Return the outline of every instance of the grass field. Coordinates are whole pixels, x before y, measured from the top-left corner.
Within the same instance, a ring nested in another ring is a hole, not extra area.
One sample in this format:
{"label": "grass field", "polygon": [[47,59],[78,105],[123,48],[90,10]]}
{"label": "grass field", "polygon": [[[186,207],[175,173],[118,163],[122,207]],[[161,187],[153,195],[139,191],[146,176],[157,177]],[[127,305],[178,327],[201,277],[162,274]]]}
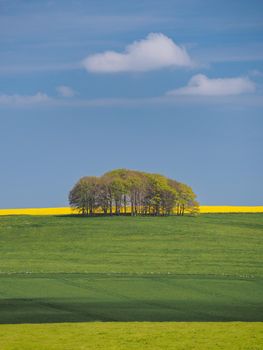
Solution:
{"label": "grass field", "polygon": [[[0,221],[0,324],[0,349],[31,349],[41,334],[45,334],[45,340],[39,349],[60,349],[66,328],[69,343],[81,332],[78,349],[141,349],[154,348],[150,344],[164,344],[156,349],[262,349],[262,323],[204,323],[208,321],[241,321],[246,322],[263,321],[263,214],[207,214],[195,218],[187,217],[116,217],[86,218],[67,216],[1,216]],[[40,323],[27,328],[21,323]],[[142,323],[118,323],[118,321],[139,321]],[[92,321],[115,321],[112,323],[97,323]],[[204,346],[196,347],[194,338]],[[106,344],[93,346],[104,339]],[[192,323],[176,323],[171,321],[187,321]],[[226,340],[226,328],[231,336]],[[54,344],[50,337],[55,333]],[[156,321],[153,324],[141,321]],[[212,341],[215,347],[208,346]],[[62,349],[75,349],[69,346]],[[61,325],[52,325],[55,321]],[[63,322],[75,322],[70,325]],[[21,345],[16,345],[20,338]],[[177,342],[179,347],[172,347]]]}
{"label": "grass field", "polygon": [[189,323],[166,323],[151,323],[147,322],[139,323],[95,323],[78,323],[31,325],[2,325],[0,328],[0,346],[1,350],[82,350],[93,350],[97,349],[102,350],[157,350],[161,349],[166,350],[223,350],[262,350],[263,338],[263,323],[197,323],[193,322]]}

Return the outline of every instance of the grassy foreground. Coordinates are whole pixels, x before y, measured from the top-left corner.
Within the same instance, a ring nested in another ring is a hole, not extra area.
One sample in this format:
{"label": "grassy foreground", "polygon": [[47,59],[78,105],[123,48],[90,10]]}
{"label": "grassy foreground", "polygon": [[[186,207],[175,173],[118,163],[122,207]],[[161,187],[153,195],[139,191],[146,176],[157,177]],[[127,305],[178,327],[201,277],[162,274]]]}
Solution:
{"label": "grassy foreground", "polygon": [[89,349],[110,350],[191,350],[261,350],[263,342],[263,323],[88,323],[79,323],[69,324],[21,325],[5,325],[0,327],[0,346],[1,350],[68,350],[78,349],[83,350]]}
{"label": "grassy foreground", "polygon": [[261,279],[235,279],[214,277],[210,278],[201,275],[197,277],[178,277],[156,276],[152,277],[118,276],[67,275],[60,274],[55,276],[47,275],[41,275],[29,277],[16,276],[10,277],[1,277],[0,323],[36,323],[69,322],[104,321],[111,322],[126,321],[263,321],[262,297],[263,293],[263,283]]}
{"label": "grassy foreground", "polygon": [[0,273],[24,273],[28,274],[41,273],[104,273],[149,274],[203,275],[245,277],[263,277],[263,214],[206,214],[196,218],[186,217],[104,217],[87,218],[70,216],[5,216],[0,218]]}
{"label": "grassy foreground", "polygon": [[220,350],[262,350],[263,338],[263,323],[253,321],[263,321],[263,214],[207,214],[196,218],[184,217],[172,217],[162,218],[144,217],[83,218],[68,216],[1,216],[0,224],[0,350],[62,350],[88,349],[127,350],[131,349]]}
{"label": "grassy foreground", "polygon": [[17,216],[0,217],[0,238],[2,243],[0,247],[0,323],[38,323],[104,321],[263,321],[263,244],[263,214],[208,214],[197,218],[185,217],[140,217],[136,218],[126,217],[101,218]]}

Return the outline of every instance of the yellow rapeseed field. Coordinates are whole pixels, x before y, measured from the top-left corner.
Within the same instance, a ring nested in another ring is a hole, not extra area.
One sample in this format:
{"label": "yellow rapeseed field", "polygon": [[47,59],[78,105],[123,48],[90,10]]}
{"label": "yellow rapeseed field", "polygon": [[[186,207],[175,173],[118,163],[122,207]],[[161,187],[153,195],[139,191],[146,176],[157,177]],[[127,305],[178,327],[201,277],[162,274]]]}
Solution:
{"label": "yellow rapeseed field", "polygon": [[[70,207],[58,207],[56,208],[30,208],[8,209],[0,209],[0,216],[7,215],[65,215],[74,213]],[[200,213],[263,213],[263,206],[200,206]]]}
{"label": "yellow rapeseed field", "polygon": [[72,214],[73,212],[71,208],[69,207],[59,207],[57,208],[26,208],[20,209],[22,208],[16,209],[0,209],[0,216],[3,215],[61,215]]}
{"label": "yellow rapeseed field", "polygon": [[263,206],[200,206],[200,213],[263,213]]}

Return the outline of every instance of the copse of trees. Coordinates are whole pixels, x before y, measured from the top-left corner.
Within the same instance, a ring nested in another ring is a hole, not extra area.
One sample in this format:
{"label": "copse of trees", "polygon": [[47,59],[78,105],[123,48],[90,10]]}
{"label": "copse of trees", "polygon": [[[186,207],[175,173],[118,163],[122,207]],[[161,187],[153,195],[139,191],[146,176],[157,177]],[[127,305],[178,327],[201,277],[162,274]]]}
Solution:
{"label": "copse of trees", "polygon": [[196,215],[199,211],[199,205],[196,200],[196,196],[191,187],[187,185],[159,174],[152,174],[144,172],[125,169],[117,169],[106,173],[100,177],[88,176],[82,177],[74,186],[69,194],[69,202],[71,207],[79,213],[83,215],[92,216],[96,214],[113,215],[151,215],[155,216],[162,215],[183,215],[187,212]]}

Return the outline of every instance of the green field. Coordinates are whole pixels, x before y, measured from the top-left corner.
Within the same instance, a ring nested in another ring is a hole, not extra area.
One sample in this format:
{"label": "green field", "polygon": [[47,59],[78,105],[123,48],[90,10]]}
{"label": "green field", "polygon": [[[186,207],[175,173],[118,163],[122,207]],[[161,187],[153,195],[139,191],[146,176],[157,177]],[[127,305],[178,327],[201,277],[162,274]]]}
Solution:
{"label": "green field", "polygon": [[[214,349],[227,349],[224,330],[225,324],[204,322],[235,321],[263,321],[263,214],[209,214],[196,217],[102,217],[90,218],[59,216],[8,216],[0,218],[0,324],[39,323],[44,325],[33,325],[24,332],[25,339],[35,339],[36,335],[47,331],[45,349],[61,349],[50,343],[49,332],[63,332],[64,327],[70,327],[72,339],[84,328],[83,343],[89,332],[99,341],[113,334],[123,343],[130,337],[138,340],[126,347],[121,343],[117,346],[114,339],[108,340],[105,349],[146,349],[156,334],[156,343],[163,341],[163,349],[170,349],[174,336],[178,342],[178,349],[199,349],[188,344],[196,335],[201,343],[205,337],[217,339]],[[259,340],[262,335],[262,323],[235,323],[228,329],[240,342],[240,347],[229,347],[229,349],[258,349]],[[32,349],[28,346],[16,346],[16,336],[27,326],[21,325],[1,325],[0,330],[0,349]],[[117,323],[120,321],[166,321],[170,323]],[[47,325],[47,323],[74,322],[74,325]],[[175,323],[170,321],[202,321],[202,323]],[[140,337],[149,339],[140,348]],[[125,339],[117,334],[125,334],[122,327],[129,333]],[[94,323],[90,321],[114,321],[114,323]],[[243,347],[250,339],[252,347]],[[213,349],[206,345],[200,349]],[[183,339],[181,334],[189,334]],[[95,348],[104,349],[102,345]],[[81,324],[76,322],[90,322]]]}
{"label": "green field", "polygon": [[12,216],[0,217],[0,273],[114,273],[143,274],[158,273],[166,275],[170,272],[178,275],[203,275],[245,277],[263,277],[263,246],[263,214],[203,214],[196,218],[190,217],[105,217],[85,218],[81,217],[19,216]]}

